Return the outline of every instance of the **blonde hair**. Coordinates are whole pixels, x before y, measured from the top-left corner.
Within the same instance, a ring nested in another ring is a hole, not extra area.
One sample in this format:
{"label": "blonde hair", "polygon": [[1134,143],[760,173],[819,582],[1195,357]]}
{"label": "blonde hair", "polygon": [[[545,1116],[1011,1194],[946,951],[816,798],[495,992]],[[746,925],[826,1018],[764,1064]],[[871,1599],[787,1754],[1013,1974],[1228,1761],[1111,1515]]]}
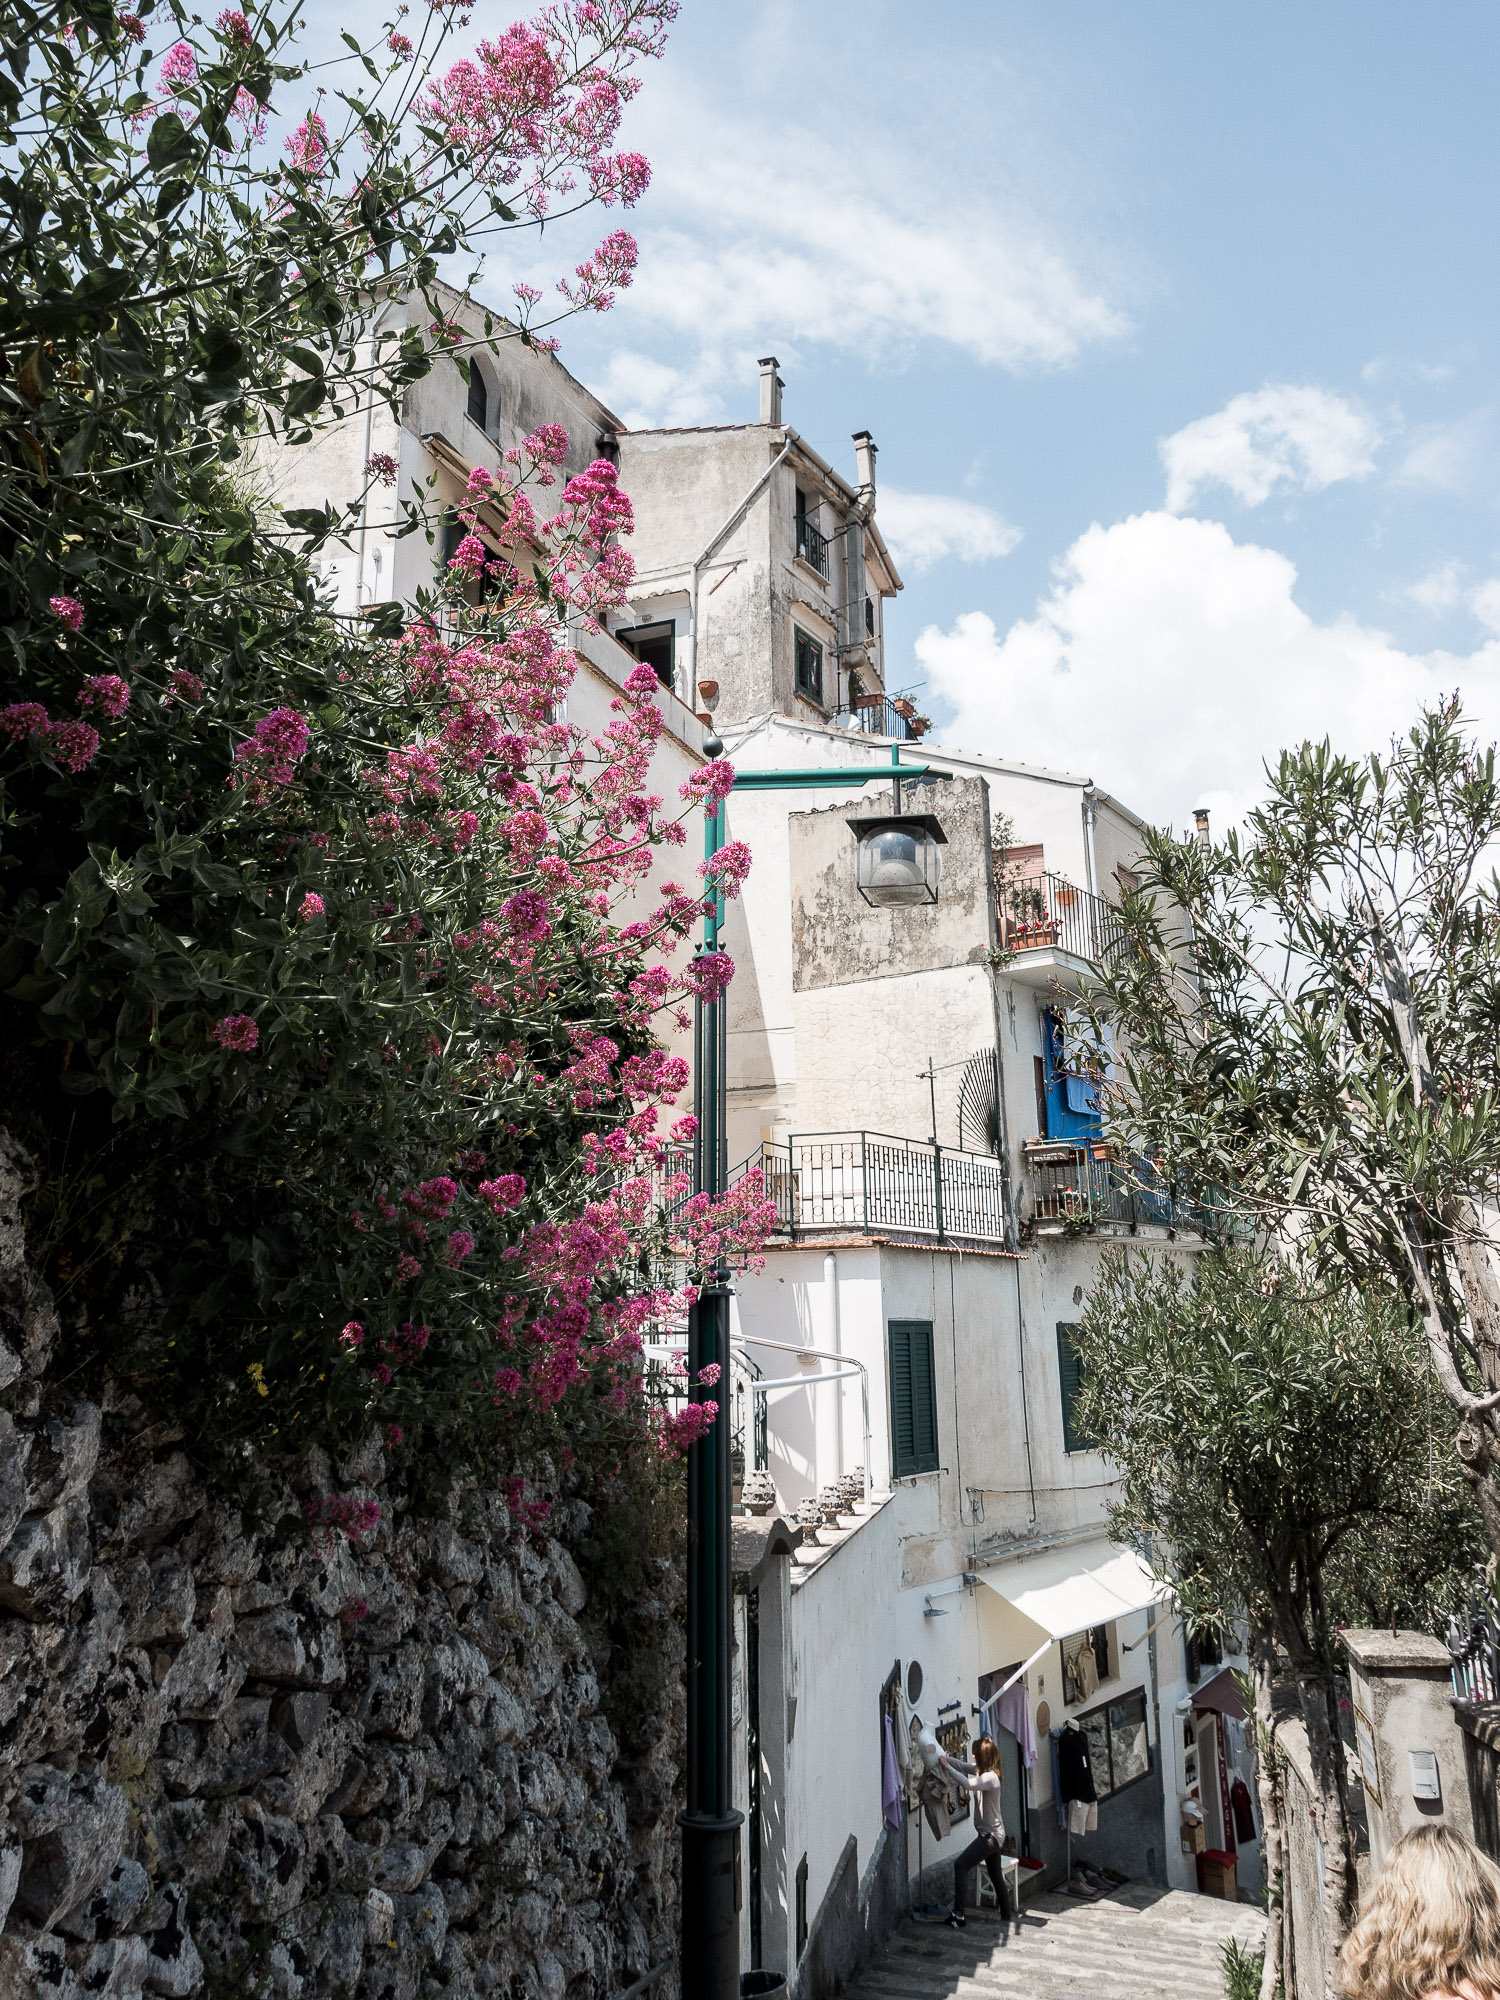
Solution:
{"label": "blonde hair", "polygon": [[1407,1832],[1395,1846],[1363,1903],[1357,1923],[1340,1950],[1341,1985],[1351,2000],[1422,2000],[1430,1994],[1451,1994],[1466,1979],[1487,2000],[1500,1995],[1500,1870],[1466,1837],[1446,1825],[1424,1825]]}
{"label": "blonde hair", "polygon": [[998,1746],[993,1738],[985,1734],[979,1738],[975,1745],[974,1761],[977,1769],[981,1772],[991,1773],[1000,1771],[1000,1759]]}

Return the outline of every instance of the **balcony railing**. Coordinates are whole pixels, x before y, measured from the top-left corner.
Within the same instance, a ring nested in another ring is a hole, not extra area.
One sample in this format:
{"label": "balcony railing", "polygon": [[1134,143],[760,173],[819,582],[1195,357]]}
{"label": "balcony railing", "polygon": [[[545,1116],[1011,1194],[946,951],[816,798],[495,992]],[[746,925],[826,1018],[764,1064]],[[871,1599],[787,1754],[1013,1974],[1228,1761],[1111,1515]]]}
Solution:
{"label": "balcony railing", "polygon": [[931,1239],[1000,1245],[1006,1241],[1004,1171],[998,1159],[878,1133],[855,1131],[793,1136],[785,1142],[766,1142],[734,1171],[733,1180],[755,1166],[763,1172],[766,1195],[776,1206],[780,1230],[797,1238],[815,1232],[895,1233]]}
{"label": "balcony railing", "polygon": [[1112,1227],[1135,1231],[1144,1226],[1180,1230],[1215,1239],[1242,1234],[1245,1227],[1228,1202],[1214,1189],[1204,1198],[1190,1198],[1167,1184],[1149,1160],[1120,1161],[1105,1144],[1035,1141],[1025,1149],[1032,1186],[1034,1223],[1041,1227],[1055,1225],[1082,1230]]}
{"label": "balcony railing", "polygon": [[851,707],[840,708],[835,718],[837,725],[848,730],[901,740],[914,740],[923,732],[916,727],[911,717],[898,708],[890,698],[870,696]]}
{"label": "balcony railing", "polygon": [[1468,1581],[1462,1607],[1449,1621],[1446,1640],[1450,1654],[1453,1690],[1458,1699],[1479,1705],[1500,1701],[1500,1607],[1481,1567]]}
{"label": "balcony railing", "polygon": [[1007,880],[1002,871],[999,886],[999,931],[1002,948],[1014,953],[1052,949],[1094,964],[1109,963],[1122,944],[1124,933],[1119,911],[1101,898],[1050,872]]}
{"label": "balcony railing", "polygon": [[805,561],[822,576],[826,578],[829,574],[828,550],[829,541],[807,516],[797,515],[795,522],[795,551],[797,556]]}

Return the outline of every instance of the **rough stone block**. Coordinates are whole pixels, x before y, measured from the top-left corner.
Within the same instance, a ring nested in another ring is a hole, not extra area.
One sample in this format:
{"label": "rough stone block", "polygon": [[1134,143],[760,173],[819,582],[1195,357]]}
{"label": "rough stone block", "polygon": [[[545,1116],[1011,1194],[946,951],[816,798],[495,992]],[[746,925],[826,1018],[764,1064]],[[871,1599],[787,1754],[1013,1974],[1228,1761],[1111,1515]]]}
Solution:
{"label": "rough stone block", "polygon": [[81,1991],[96,2000],[138,2000],[148,1967],[149,1955],[146,1940],[136,1935],[76,1947],[69,1955],[75,1967]]}
{"label": "rough stone block", "polygon": [[170,1552],[159,1557],[150,1567],[150,1592],[145,1606],[134,1619],[129,1630],[129,1638],[132,1644],[149,1644],[162,1641],[179,1642],[186,1640],[192,1627],[196,1605],[196,1590],[191,1569],[179,1554]]}
{"label": "rough stone block", "polygon": [[23,1519],[0,1554],[0,1607],[31,1619],[61,1615],[81,1595],[87,1583],[91,1564],[91,1548],[87,1505],[83,1498],[75,1496],[48,1513],[29,1515]]}
{"label": "rough stone block", "polygon": [[242,1619],[236,1627],[236,1637],[254,1677],[274,1683],[318,1689],[343,1682],[346,1668],[338,1626],[311,1611],[288,1604],[258,1616]]}
{"label": "rough stone block", "polygon": [[26,1938],[8,1934],[0,1938],[0,2000],[79,2000],[80,1990],[76,1975],[68,1960],[64,1939],[53,1935]]}
{"label": "rough stone block", "polygon": [[53,1830],[27,1842],[14,1905],[42,1928],[48,1928],[89,1899],[105,1883],[120,1855],[128,1820],[128,1801],[120,1788],[99,1779],[78,1777],[73,1780],[65,1817]]}
{"label": "rough stone block", "polygon": [[30,1435],[30,1451],[26,1454],[27,1512],[46,1512],[85,1492],[98,1463],[102,1414],[96,1404],[80,1401],[69,1404],[61,1414],[47,1413],[24,1421],[18,1428]]}
{"label": "rough stone block", "polygon": [[83,1903],[59,1920],[59,1928],[75,1939],[90,1942],[108,1939],[128,1929],[151,1900],[151,1883],[145,1868],[133,1858],[122,1857],[115,1865],[104,1885]]}
{"label": "rough stone block", "polygon": [[198,1632],[189,1637],[176,1655],[160,1689],[164,1710],[185,1720],[213,1721],[221,1717],[235,1699],[250,1669],[247,1659],[235,1641],[224,1642],[207,1632]]}
{"label": "rough stone block", "polygon": [[393,1651],[373,1656],[370,1660],[367,1684],[357,1717],[368,1734],[411,1741],[417,1736],[421,1723],[424,1670],[422,1656],[416,1645],[406,1644]]}
{"label": "rough stone block", "polygon": [[159,1900],[164,1907],[164,1919],[147,1936],[148,1955],[143,1982],[147,1990],[171,2000],[184,2000],[202,1985],[204,1974],[203,1963],[186,1921],[185,1895],[181,1885],[172,1884]]}

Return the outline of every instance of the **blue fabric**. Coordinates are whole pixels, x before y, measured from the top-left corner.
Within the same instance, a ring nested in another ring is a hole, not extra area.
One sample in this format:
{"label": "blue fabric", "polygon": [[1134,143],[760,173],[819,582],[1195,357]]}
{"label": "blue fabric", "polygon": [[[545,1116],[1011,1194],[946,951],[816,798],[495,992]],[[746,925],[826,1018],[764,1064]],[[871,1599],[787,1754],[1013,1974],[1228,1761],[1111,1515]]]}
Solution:
{"label": "blue fabric", "polygon": [[[1099,1138],[1102,1126],[1096,1086],[1088,1079],[1071,1076],[1063,1069],[1064,1039],[1062,1024],[1056,1015],[1047,1010],[1042,1017],[1045,1080],[1048,1112],[1048,1137],[1054,1140],[1090,1140]],[[1075,1090],[1088,1093],[1084,1102],[1075,1102]]]}
{"label": "blue fabric", "polygon": [[1090,1116],[1096,1119],[1100,1117],[1100,1109],[1097,1084],[1093,1078],[1069,1073],[1064,1077],[1067,1109],[1071,1112]]}

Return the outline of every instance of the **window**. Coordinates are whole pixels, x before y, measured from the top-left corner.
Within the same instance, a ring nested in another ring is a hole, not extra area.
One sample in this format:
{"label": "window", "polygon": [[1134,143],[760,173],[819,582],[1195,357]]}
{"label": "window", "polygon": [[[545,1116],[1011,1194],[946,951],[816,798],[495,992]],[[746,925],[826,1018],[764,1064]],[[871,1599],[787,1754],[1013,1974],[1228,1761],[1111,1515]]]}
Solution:
{"label": "window", "polygon": [[616,632],[615,636],[635,657],[654,670],[661,685],[670,691],[675,690],[675,621],[669,620]]}
{"label": "window", "polygon": [[1144,1690],[1138,1689],[1079,1718],[1079,1725],[1088,1740],[1089,1767],[1098,1797],[1102,1800],[1149,1774],[1151,1764]]}
{"label": "window", "polygon": [[865,629],[867,636],[873,638],[875,634],[875,609],[873,600],[867,595],[864,601],[864,615]]}
{"label": "window", "polygon": [[825,578],[829,575],[828,539],[818,527],[814,511],[819,503],[799,487],[796,492],[794,545],[796,555]]}
{"label": "window", "polygon": [[823,696],[823,648],[820,642],[795,627],[795,679],[797,691],[821,703]]}
{"label": "window", "polygon": [[1184,1625],[1184,1639],[1186,1676],[1190,1684],[1196,1683],[1205,1668],[1221,1666],[1223,1658],[1222,1643],[1218,1634],[1211,1632],[1191,1634]]}
{"label": "window", "polygon": [[808,1881],[809,1877],[808,1858],[805,1852],[798,1864],[795,1875],[795,1954],[799,1962],[807,1943],[809,1927],[808,1922]]}
{"label": "window", "polygon": [[480,429],[488,434],[489,426],[489,395],[484,375],[477,361],[471,357],[469,361],[469,377],[467,399],[467,415]]}
{"label": "window", "polygon": [[1058,1357],[1064,1444],[1065,1452],[1071,1453],[1094,1448],[1077,1420],[1077,1406],[1083,1383],[1082,1365],[1073,1337],[1075,1329],[1070,1324],[1059,1322],[1057,1326]]}
{"label": "window", "polygon": [[890,1321],[888,1328],[888,1341],[893,1479],[937,1470],[939,1464],[932,1322]]}

